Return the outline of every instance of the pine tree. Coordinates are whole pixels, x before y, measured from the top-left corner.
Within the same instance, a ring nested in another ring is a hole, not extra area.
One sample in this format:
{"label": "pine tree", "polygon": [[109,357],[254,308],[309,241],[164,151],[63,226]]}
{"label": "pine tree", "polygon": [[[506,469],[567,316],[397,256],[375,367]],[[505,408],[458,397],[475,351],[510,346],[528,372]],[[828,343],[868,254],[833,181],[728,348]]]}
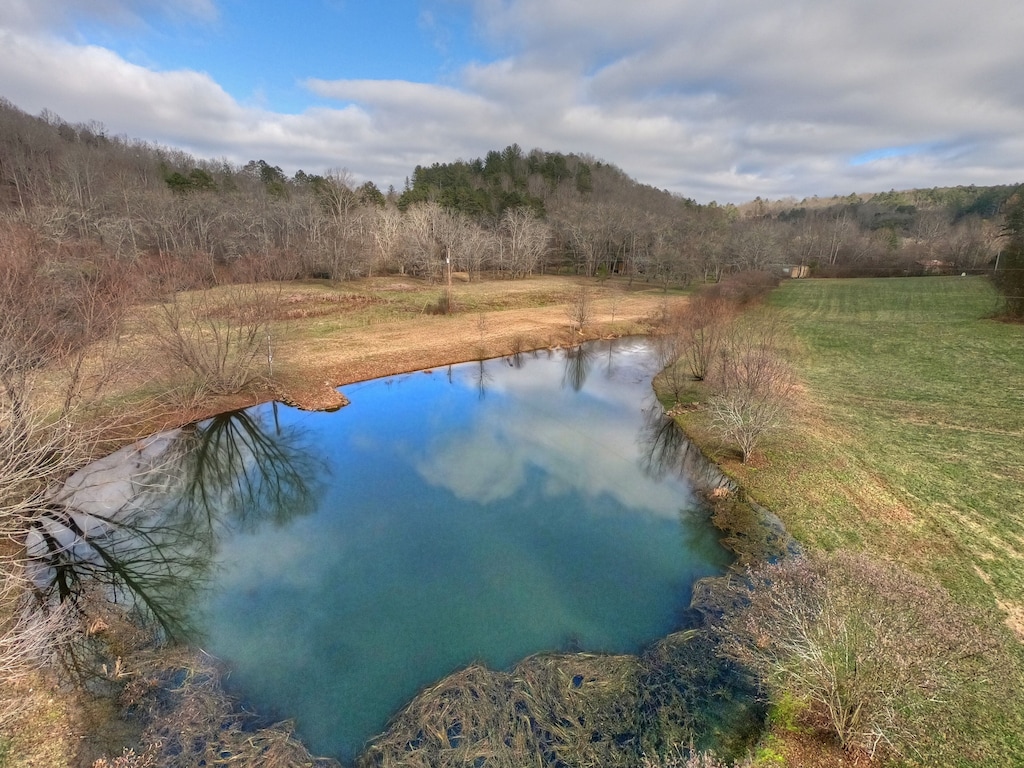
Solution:
{"label": "pine tree", "polygon": [[1006,239],[1006,244],[1001,252],[993,279],[996,287],[1004,297],[1004,316],[1016,320],[1024,320],[1024,187],[1015,193],[1007,202],[1005,210],[1005,221],[1002,234]]}

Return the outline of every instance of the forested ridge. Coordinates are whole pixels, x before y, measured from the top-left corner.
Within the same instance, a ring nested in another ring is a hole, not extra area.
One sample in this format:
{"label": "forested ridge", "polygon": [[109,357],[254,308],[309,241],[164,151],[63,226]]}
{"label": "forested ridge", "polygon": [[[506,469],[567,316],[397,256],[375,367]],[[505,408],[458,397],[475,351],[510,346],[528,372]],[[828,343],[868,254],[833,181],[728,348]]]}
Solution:
{"label": "forested ridge", "polygon": [[1000,248],[1004,206],[1016,187],[962,187],[775,201],[757,199],[741,206],[704,204],[636,182],[618,167],[588,156],[508,146],[479,158],[415,167],[402,190],[382,190],[371,181],[360,183],[345,169],[289,174],[263,158],[240,165],[194,157],[179,150],[108,133],[100,124],[69,124],[49,112],[33,117],[6,102],[0,103],[0,212],[5,230],[50,252],[59,247],[139,266],[146,283],[161,274],[179,288],[238,280],[320,278],[339,280],[392,272],[440,280],[447,264],[475,279],[483,275],[504,278],[554,272],[594,276],[613,273],[664,285],[716,280],[729,272],[806,267],[805,274],[833,275],[983,272],[992,268]]}

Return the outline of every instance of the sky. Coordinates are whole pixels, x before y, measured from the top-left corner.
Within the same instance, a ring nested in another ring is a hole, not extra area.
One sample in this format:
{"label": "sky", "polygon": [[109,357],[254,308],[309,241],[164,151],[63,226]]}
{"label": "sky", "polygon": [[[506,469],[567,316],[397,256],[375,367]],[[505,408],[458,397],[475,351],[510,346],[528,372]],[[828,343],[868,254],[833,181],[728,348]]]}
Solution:
{"label": "sky", "polygon": [[1024,2],[1017,0],[451,0],[0,0],[0,96],[32,115],[48,109],[70,123],[97,121],[109,132],[239,164],[260,158],[291,173],[347,169],[355,180],[400,188],[416,166],[479,157],[508,145],[586,155],[613,164],[638,181],[705,203],[822,196],[920,187],[1024,183]]}

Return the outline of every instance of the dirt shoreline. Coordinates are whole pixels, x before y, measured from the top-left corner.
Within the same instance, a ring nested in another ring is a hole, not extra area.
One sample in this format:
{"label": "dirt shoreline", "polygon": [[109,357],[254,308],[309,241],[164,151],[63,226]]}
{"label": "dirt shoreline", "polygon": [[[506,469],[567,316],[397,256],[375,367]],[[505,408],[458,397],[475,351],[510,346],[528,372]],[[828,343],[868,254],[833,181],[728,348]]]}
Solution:
{"label": "dirt shoreline", "polygon": [[274,376],[261,375],[239,394],[208,397],[188,408],[170,409],[158,419],[160,429],[177,427],[221,413],[276,400],[306,410],[333,410],[349,403],[341,388],[368,380],[536,350],[567,348],[589,340],[649,334],[667,299],[661,291],[614,294],[609,290],[596,289],[594,313],[582,332],[569,329],[565,304],[482,312],[459,312],[444,316],[424,315],[416,318],[368,325],[362,328],[320,338],[286,339],[274,353]]}

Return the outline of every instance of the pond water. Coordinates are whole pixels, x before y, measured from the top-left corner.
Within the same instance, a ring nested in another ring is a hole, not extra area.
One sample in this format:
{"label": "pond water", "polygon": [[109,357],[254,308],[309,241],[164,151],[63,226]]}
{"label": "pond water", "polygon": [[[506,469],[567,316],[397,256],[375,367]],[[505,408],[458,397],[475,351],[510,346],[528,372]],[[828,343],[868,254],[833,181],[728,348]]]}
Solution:
{"label": "pond water", "polygon": [[259,713],[296,719],[297,733],[313,752],[349,760],[417,690],[474,661],[505,669],[529,654],[547,650],[634,652],[677,627],[695,580],[722,570],[730,560],[663,443],[666,422],[650,388],[657,359],[647,341],[598,342],[567,352],[528,354],[372,381],[344,389],[352,404],[336,413],[310,413],[270,404],[204,422],[173,440],[187,476],[148,485],[174,489],[174,510],[210,535],[190,534],[181,559],[193,570],[153,589],[176,593],[181,609],[167,610],[166,623],[188,622],[199,646],[229,664],[228,688]]}

